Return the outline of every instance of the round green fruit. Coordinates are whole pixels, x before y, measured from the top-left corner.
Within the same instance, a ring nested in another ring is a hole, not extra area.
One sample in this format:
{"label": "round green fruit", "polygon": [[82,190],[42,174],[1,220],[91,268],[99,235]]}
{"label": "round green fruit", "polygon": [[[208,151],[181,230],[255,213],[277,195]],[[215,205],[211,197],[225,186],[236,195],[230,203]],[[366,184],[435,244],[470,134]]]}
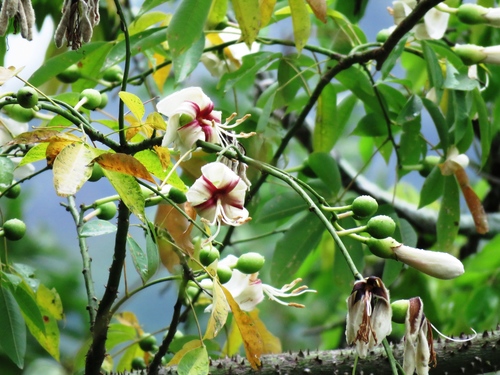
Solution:
{"label": "round green fruit", "polygon": [[7,198],[14,199],[18,197],[20,195],[21,191],[21,185],[19,184],[15,184],[17,185],[14,185],[7,190],[6,189],[5,195]]}
{"label": "round green fruit", "polygon": [[56,76],[61,82],[66,83],[73,83],[77,81],[81,76],[80,70],[76,64],[73,64],[67,68],[62,72],[56,75]]}
{"label": "round green fruit", "polygon": [[95,162],[93,165],[92,169],[92,173],[88,181],[95,182],[101,179],[104,175],[102,168],[99,164]]}
{"label": "round green fruit", "polygon": [[219,280],[221,284],[224,284],[230,280],[232,276],[232,269],[226,266],[218,266],[217,271],[217,275]]}
{"label": "round green fruit", "polygon": [[17,95],[18,104],[22,106],[24,108],[32,108],[38,104],[38,94],[37,92],[34,88],[27,86],[18,90]]}
{"label": "round green fruit", "polygon": [[212,247],[201,248],[199,255],[200,263],[204,266],[208,266],[214,262],[216,260],[220,258],[220,254],[218,250],[216,248]]}
{"label": "round green fruit", "polygon": [[98,90],[92,89],[86,89],[81,92],[79,99],[81,99],[79,100],[86,99],[86,101],[82,106],[87,109],[92,110],[98,108],[101,103],[101,94]]}
{"label": "round green fruit", "polygon": [[14,120],[20,122],[27,122],[31,121],[34,117],[35,113],[33,109],[29,109],[25,108],[18,104],[11,104],[13,105],[8,105],[4,106],[4,109],[7,115]]}
{"label": "round green fruit", "polygon": [[107,202],[97,207],[97,211],[99,211],[97,215],[98,218],[102,220],[110,220],[115,216],[117,212],[117,208],[114,202]]}
{"label": "round green fruit", "polygon": [[379,215],[371,218],[368,222],[366,231],[373,237],[377,239],[383,239],[392,236],[395,230],[396,224],[393,219],[388,216],[384,215]]}
{"label": "round green fruit", "polygon": [[121,82],[123,79],[123,72],[122,68],[118,65],[114,65],[106,69],[103,73],[103,80],[110,82]]}
{"label": "round green fruit", "polygon": [[157,342],[156,337],[148,333],[144,333],[146,334],[143,334],[141,339],[139,342],[139,346],[143,351],[148,352],[153,351],[154,347],[157,347]]}
{"label": "round green fruit", "polygon": [[3,229],[5,237],[9,240],[16,241],[21,239],[25,234],[26,230],[26,226],[24,222],[18,219],[10,219],[5,222],[3,226]]}
{"label": "round green fruit", "polygon": [[372,197],[367,195],[363,195],[358,197],[353,201],[351,209],[356,217],[361,219],[366,218],[372,216],[376,212],[378,208],[378,204],[376,200]]}
{"label": "round green fruit", "polygon": [[169,190],[168,197],[174,202],[180,204],[185,203],[187,200],[185,193],[178,189],[174,187],[173,187]]}
{"label": "round green fruit", "polygon": [[240,256],[236,264],[235,269],[245,274],[252,274],[258,272],[263,266],[265,262],[265,258],[261,254],[254,252],[250,252],[244,254]]}
{"label": "round green fruit", "polygon": [[147,368],[144,358],[140,357],[136,357],[132,359],[131,366],[133,370],[142,370]]}

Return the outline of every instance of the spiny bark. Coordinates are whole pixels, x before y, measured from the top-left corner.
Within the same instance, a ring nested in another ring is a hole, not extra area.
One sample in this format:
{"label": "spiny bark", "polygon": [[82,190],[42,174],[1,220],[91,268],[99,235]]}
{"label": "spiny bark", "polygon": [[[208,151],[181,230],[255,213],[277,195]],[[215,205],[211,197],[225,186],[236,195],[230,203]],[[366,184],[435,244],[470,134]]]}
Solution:
{"label": "spiny bark", "polygon": [[[255,374],[263,375],[290,374],[312,374],[347,375],[352,373],[356,352],[352,349],[344,349],[328,351],[315,351],[309,350],[292,353],[285,353],[261,356],[263,366],[259,372],[252,370],[247,360],[240,357],[227,358],[211,361],[209,374],[216,375],[230,374],[234,375]],[[486,332],[467,342],[453,342],[449,340],[435,340],[434,345],[437,355],[437,366],[430,369],[430,375],[462,374],[474,375],[500,370],[500,330]],[[383,375],[391,373],[390,365],[384,350],[381,346],[370,353],[366,359],[358,361],[355,374],[379,374]],[[391,346],[395,357],[398,362],[402,363],[403,353],[403,343]],[[159,369],[158,375],[177,374],[175,367]],[[120,375],[132,375],[146,374],[146,370],[142,371],[126,372]]]}

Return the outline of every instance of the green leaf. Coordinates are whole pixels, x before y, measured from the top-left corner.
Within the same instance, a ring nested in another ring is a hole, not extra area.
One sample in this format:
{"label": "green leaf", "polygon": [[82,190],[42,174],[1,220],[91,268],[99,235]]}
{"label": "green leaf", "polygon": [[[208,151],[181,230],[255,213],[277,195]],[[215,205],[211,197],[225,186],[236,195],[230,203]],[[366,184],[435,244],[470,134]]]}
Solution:
{"label": "green leaf", "polygon": [[385,80],[388,76],[392,70],[398,59],[399,59],[405,48],[406,43],[408,38],[408,36],[406,36],[401,39],[396,46],[391,52],[388,57],[384,62],[381,69],[382,80]]}
{"label": "green leaf", "polygon": [[97,49],[90,54],[86,55],[78,62],[78,66],[82,75],[82,78],[73,83],[71,87],[74,92],[79,93],[88,88],[94,88],[98,83],[96,80],[96,72],[99,72],[105,61],[110,51],[113,47],[115,43],[106,43],[106,44]]}
{"label": "green leaf", "polygon": [[126,174],[109,170],[103,169],[104,174],[113,186],[124,203],[132,213],[136,215],[141,221],[145,222],[145,214],[144,210],[145,206],[144,198],[139,184],[133,176]]}
{"label": "green leaf", "polygon": [[277,242],[272,261],[272,271],[271,273],[273,284],[280,285],[289,283],[295,273],[312,250],[319,244],[324,227],[317,216],[313,213],[309,212],[301,219],[293,224],[281,239]]}
{"label": "green leaf", "polygon": [[448,128],[445,117],[443,115],[439,107],[433,102],[425,98],[422,98],[422,102],[432,119],[436,128],[440,140],[441,148],[447,151],[449,144],[449,135]]}
{"label": "green leaf", "polygon": [[257,107],[262,105],[262,112],[259,117],[256,128],[256,132],[263,132],[267,126],[272,112],[274,108],[274,103],[279,86],[277,81],[268,87],[261,95],[258,100]]}
{"label": "green leaf", "polygon": [[362,70],[356,67],[352,67],[342,71],[336,75],[336,79],[348,90],[357,97],[374,112],[383,117],[383,112],[373,90],[372,84],[366,73]]}
{"label": "green leaf", "polygon": [[[154,152],[150,150],[144,150],[135,154],[134,156],[139,162],[143,164],[150,173],[155,176],[162,180],[170,173],[173,167],[172,163],[168,166],[166,170],[163,170],[163,166],[160,161],[158,155]],[[187,191],[187,187],[175,171],[170,175],[167,183],[175,187],[184,192]]]}
{"label": "green leaf", "polygon": [[222,88],[226,92],[239,82],[244,81],[248,77],[254,77],[259,70],[275,60],[281,57],[282,53],[264,52],[259,52],[243,56],[241,68],[233,72],[224,74],[221,78],[220,82],[218,86]]}
{"label": "green leaf", "polygon": [[294,100],[298,92],[303,85],[303,77],[301,76],[301,72],[297,55],[288,55],[279,60],[278,71],[279,94],[285,105],[287,105]]}
{"label": "green leaf", "polygon": [[175,82],[179,83],[187,78],[197,66],[201,58],[205,45],[205,37],[203,33],[201,33],[197,41],[188,48],[185,52],[173,59],[174,70],[175,78]]}
{"label": "green leaf", "polygon": [[12,184],[13,179],[14,165],[12,161],[9,158],[5,157],[0,157],[0,191],[4,190]]}
{"label": "green leaf", "polygon": [[145,113],[145,107],[140,98],[133,94],[128,92],[120,91],[118,94],[120,98],[136,118],[137,120],[141,121]]}
{"label": "green leaf", "polygon": [[328,152],[312,152],[308,158],[308,164],[310,167],[316,174],[326,185],[334,195],[338,193],[341,187],[341,177],[337,162],[335,160]]}
{"label": "green leaf", "polygon": [[468,71],[468,66],[463,66],[458,70],[448,61],[446,61],[446,75],[445,80],[443,84],[443,88],[454,90],[465,91],[470,91],[479,88],[479,83],[477,80],[469,78]]}
{"label": "green leaf", "polygon": [[412,95],[408,100],[405,105],[399,113],[396,121],[399,125],[403,125],[404,123],[412,121],[418,117],[419,117],[423,106],[422,101],[418,95]]}
{"label": "green leaf", "polygon": [[147,266],[147,271],[148,269],[147,277],[148,281],[157,271],[160,263],[160,259],[159,252],[155,235],[154,228],[154,224],[148,221],[148,227],[146,231],[146,244]]}
{"label": "green leaf", "polygon": [[92,43],[84,44],[80,49],[76,50],[67,51],[61,54],[46,60],[44,64],[34,72],[32,76],[28,80],[33,86],[38,87],[66,69],[73,64],[81,60],[86,56],[91,54],[100,48],[106,48],[109,42],[94,42]]}
{"label": "green leaf", "polygon": [[177,371],[179,375],[204,375],[208,374],[209,368],[209,359],[206,347],[205,346],[201,346],[187,352],[182,358],[179,363],[177,367]]}
{"label": "green leaf", "polygon": [[[414,120],[404,123],[403,128],[403,132],[400,138],[399,151],[400,161],[401,165],[418,165],[422,157],[427,152],[427,145],[420,132],[421,126],[421,118],[419,114]],[[400,169],[398,172],[400,176],[408,172],[404,169]]]}
{"label": "green leaf", "polygon": [[454,143],[458,145],[458,144],[463,141],[467,144],[458,149],[466,150],[469,146],[468,141],[471,137],[472,133],[472,123],[469,115],[470,103],[469,97],[468,97],[466,92],[460,91],[451,91],[450,95],[454,116],[448,118],[449,122],[453,121],[453,125],[449,128],[454,131]]}
{"label": "green leaf", "polygon": [[129,246],[129,251],[132,258],[133,264],[143,283],[147,282],[149,273],[148,268],[148,261],[147,257],[145,253],[136,241],[129,235],[127,238],[127,242]]}
{"label": "green leaf", "polygon": [[477,89],[472,91],[473,100],[477,111],[479,125],[481,148],[481,166],[485,165],[488,159],[492,142],[493,136],[493,127],[489,120],[488,111],[484,100],[479,90]]}
{"label": "green leaf", "polygon": [[117,228],[115,225],[105,220],[96,219],[88,221],[84,224],[80,233],[80,237],[94,237],[98,236],[112,233],[116,232]]}
{"label": "green leaf", "polygon": [[18,166],[22,166],[28,164],[38,161],[43,160],[45,160],[46,156],[46,151],[48,144],[49,143],[39,143],[30,148],[26,154],[23,157],[20,162]]}
{"label": "green leaf", "polygon": [[106,349],[109,351],[118,345],[137,339],[137,331],[133,326],[120,323],[113,323],[109,325],[108,334],[106,342]]}
{"label": "green leaf", "polygon": [[442,69],[436,54],[426,41],[421,41],[422,50],[426,64],[428,77],[430,82],[430,86],[435,88],[437,98],[438,98],[437,102],[439,103],[441,99],[443,91],[443,88],[442,88],[444,80]]}
{"label": "green leaf", "polygon": [[441,251],[450,252],[453,248],[455,239],[458,233],[460,216],[459,190],[457,181],[454,176],[444,176],[444,186],[443,197],[438,217],[436,231],[437,229],[437,246]]}
{"label": "green leaf", "polygon": [[212,3],[209,14],[207,18],[207,28],[211,29],[215,29],[216,26],[223,22],[226,16],[228,7],[228,0],[213,0]]}
{"label": "green leaf", "polygon": [[337,102],[336,91],[332,84],[328,84],[323,90],[317,102],[316,119],[313,135],[313,150],[320,152],[330,152],[335,144],[336,140],[338,140],[339,124],[337,112]]}
{"label": "green leaf", "polygon": [[[186,59],[185,54],[192,49],[195,44],[199,47],[200,43],[200,39],[203,35],[204,26],[211,6],[211,1],[183,0],[177,8],[170,22],[167,32],[167,38],[172,55],[173,65],[175,71],[183,69],[182,65]],[[176,81],[179,82],[181,75],[176,72]],[[188,61],[192,62],[192,58],[187,58]],[[204,36],[203,41],[204,44]]]}
{"label": "green leaf", "polygon": [[439,167],[435,166],[425,180],[421,190],[419,203],[418,208],[424,207],[433,202],[442,196],[444,187],[444,178]]}
{"label": "green leaf", "polygon": [[138,14],[138,17],[150,10],[160,5],[169,1],[170,0],[144,0],[144,1],[141,6],[140,10]]}
{"label": "green leaf", "polygon": [[259,5],[259,0],[232,0],[233,7],[236,18],[242,33],[242,38],[249,48],[255,40],[260,28],[261,23]]}
{"label": "green leaf", "polygon": [[387,124],[384,117],[378,113],[370,112],[361,118],[356,127],[352,133],[354,135],[370,137],[385,136],[388,134]]}
{"label": "green leaf", "polygon": [[300,54],[302,50],[305,45],[306,45],[310,35],[311,28],[311,24],[309,12],[308,8],[305,1],[301,0],[288,0],[291,11],[294,35],[295,45]]}
{"label": "green leaf", "polygon": [[15,299],[19,306],[26,322],[30,321],[44,336],[45,333],[45,328],[43,319],[39,308],[36,301],[36,296],[32,289],[24,281],[16,286],[11,285],[11,290]]}
{"label": "green leaf", "polygon": [[1,285],[0,288],[0,316],[2,317],[0,320],[0,331],[2,336],[0,341],[0,345],[4,352],[18,367],[22,369],[24,365],[24,358],[26,351],[26,326],[20,309],[15,299],[10,290]]}
{"label": "green leaf", "polygon": [[277,195],[265,203],[258,215],[257,220],[258,223],[267,223],[283,219],[291,216],[299,212],[307,210],[307,205],[301,197],[294,192],[286,192]]}
{"label": "green leaf", "polygon": [[84,143],[76,142],[63,148],[56,158],[53,164],[53,174],[54,186],[58,195],[63,197],[73,195],[77,192],[90,177],[92,173],[92,167],[90,163],[94,159],[94,154],[88,145]]}

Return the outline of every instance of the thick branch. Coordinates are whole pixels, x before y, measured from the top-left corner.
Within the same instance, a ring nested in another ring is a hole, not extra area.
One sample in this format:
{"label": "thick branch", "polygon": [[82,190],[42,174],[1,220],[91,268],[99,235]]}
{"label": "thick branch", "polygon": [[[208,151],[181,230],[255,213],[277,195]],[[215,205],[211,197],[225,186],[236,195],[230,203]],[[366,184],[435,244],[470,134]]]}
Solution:
{"label": "thick branch", "polygon": [[[459,343],[448,340],[438,340],[433,343],[437,356],[437,368],[430,368],[430,375],[460,374],[479,374],[496,371],[500,368],[500,358],[497,347],[500,337],[500,330],[485,333],[469,342]],[[263,366],[258,375],[295,374],[351,374],[356,353],[353,349],[343,349],[328,351],[301,351],[297,353],[285,353],[261,356]],[[383,348],[379,347],[371,353],[366,359],[358,361],[355,374],[390,374],[390,365]],[[234,375],[252,374],[256,373],[249,365],[247,361],[238,357],[212,361],[209,372],[213,375],[229,374]],[[397,361],[402,363],[403,353],[403,344],[399,343],[392,348]],[[159,375],[174,374],[176,368],[164,368],[160,370]],[[124,375],[139,374],[138,372],[125,372]]]}

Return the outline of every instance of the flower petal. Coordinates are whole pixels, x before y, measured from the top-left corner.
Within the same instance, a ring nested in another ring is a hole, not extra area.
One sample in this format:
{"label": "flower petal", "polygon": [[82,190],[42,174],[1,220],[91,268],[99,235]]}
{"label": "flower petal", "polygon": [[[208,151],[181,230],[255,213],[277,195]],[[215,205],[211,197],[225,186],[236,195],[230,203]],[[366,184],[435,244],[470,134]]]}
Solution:
{"label": "flower petal", "polygon": [[181,90],[170,95],[161,100],[157,105],[157,111],[168,117],[169,117],[176,112],[183,103],[187,101],[195,103],[202,109],[205,108],[212,103],[209,97],[204,93],[200,87],[190,87]]}

